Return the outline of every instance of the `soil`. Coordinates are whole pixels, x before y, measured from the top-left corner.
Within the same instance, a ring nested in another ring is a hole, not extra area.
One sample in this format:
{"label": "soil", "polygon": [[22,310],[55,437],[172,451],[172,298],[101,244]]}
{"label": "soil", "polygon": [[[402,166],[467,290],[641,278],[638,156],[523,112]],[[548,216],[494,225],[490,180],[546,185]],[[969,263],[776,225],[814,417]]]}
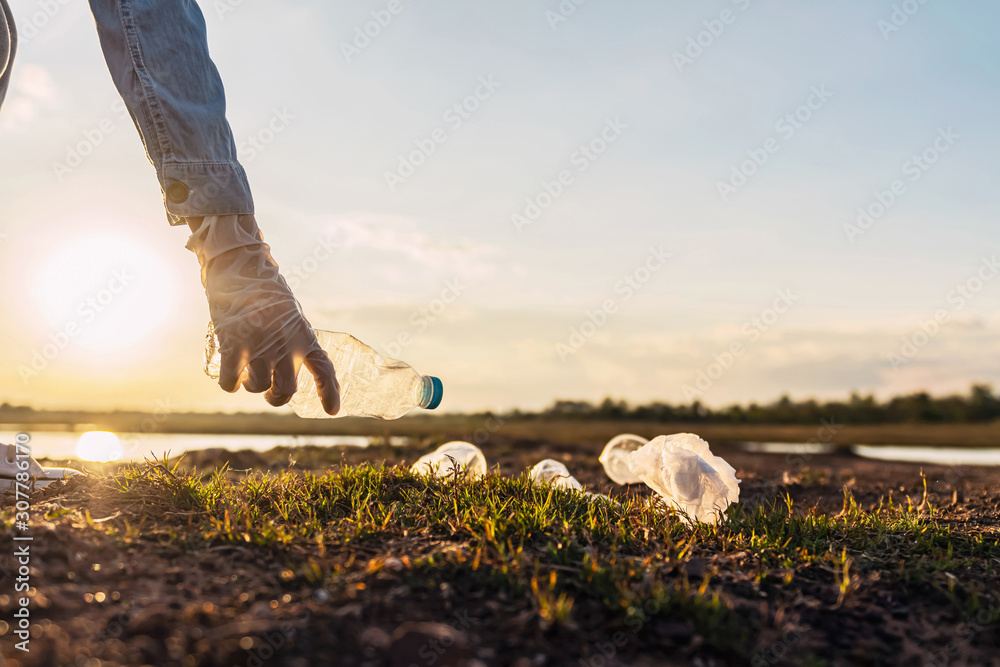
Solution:
{"label": "soil", "polygon": [[[14,560],[8,556],[0,584],[0,663],[16,667],[60,665],[311,666],[331,665],[384,667],[511,665],[522,667],[562,665],[611,666],[770,664],[887,665],[1000,665],[1000,609],[992,609],[976,622],[947,601],[947,591],[884,585],[883,573],[867,572],[840,601],[828,570],[799,568],[790,587],[773,575],[757,580],[744,570],[754,558],[743,552],[688,560],[679,574],[697,583],[706,571],[714,572],[713,583],[753,629],[754,652],[740,657],[710,649],[686,620],[653,618],[636,626],[591,600],[576,600],[571,624],[552,627],[541,621],[528,599],[488,590],[461,572],[431,580],[409,576],[406,561],[443,545],[410,542],[404,539],[330,549],[325,557],[343,567],[342,585],[322,589],[289,571],[290,553],[277,549],[226,545],[191,551],[157,540],[136,540],[127,548],[68,514],[34,525],[31,545],[31,582],[37,589],[30,608],[32,628],[29,653],[15,649]],[[790,498],[797,511],[836,514],[843,508],[845,486],[865,509],[892,496],[895,502],[923,502],[923,471],[938,520],[993,541],[1000,538],[1000,468],[938,466],[866,460],[840,453],[803,457],[752,453],[725,444],[712,449],[732,464],[742,479],[741,502],[753,506]],[[375,447],[366,449],[276,450],[269,453],[210,451],[186,455],[183,464],[209,470],[227,461],[234,470],[325,469],[331,465],[410,463],[427,450]],[[589,489],[615,496],[646,493],[638,486],[623,488],[608,481],[598,461],[599,443],[559,443],[495,438],[482,449],[503,475],[516,475],[543,458],[559,459]],[[36,493],[31,502],[34,517],[62,508],[86,508],[94,521],[112,516],[120,508],[94,499],[89,484],[74,480]],[[996,560],[957,575],[997,593]],[[0,533],[3,553],[13,554],[12,529]]]}

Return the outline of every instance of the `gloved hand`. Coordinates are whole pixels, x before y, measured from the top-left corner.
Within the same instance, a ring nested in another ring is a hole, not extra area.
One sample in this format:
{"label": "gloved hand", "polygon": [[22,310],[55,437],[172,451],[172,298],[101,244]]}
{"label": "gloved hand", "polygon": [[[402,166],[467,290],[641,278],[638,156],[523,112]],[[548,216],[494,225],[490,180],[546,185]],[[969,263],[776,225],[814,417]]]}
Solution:
{"label": "gloved hand", "polygon": [[213,327],[218,337],[221,360],[219,383],[226,392],[235,392],[240,384],[251,393],[267,392],[264,397],[272,406],[282,406],[290,400],[296,389],[296,377],[302,363],[312,373],[325,411],[334,416],[340,409],[340,389],[332,362],[321,347],[263,240],[253,215],[226,215],[187,219],[193,232],[186,246],[197,255],[202,268],[202,283],[206,290]]}

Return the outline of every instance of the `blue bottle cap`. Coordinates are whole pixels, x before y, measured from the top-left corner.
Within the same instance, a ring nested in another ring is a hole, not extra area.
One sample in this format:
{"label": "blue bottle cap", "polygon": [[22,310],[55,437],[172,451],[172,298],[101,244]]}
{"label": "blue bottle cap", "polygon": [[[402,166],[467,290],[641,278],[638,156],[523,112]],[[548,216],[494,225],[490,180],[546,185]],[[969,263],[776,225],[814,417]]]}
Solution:
{"label": "blue bottle cap", "polygon": [[425,409],[432,410],[436,408],[440,405],[443,395],[443,384],[439,378],[432,376],[427,376],[431,382],[432,389],[430,401],[427,405]]}

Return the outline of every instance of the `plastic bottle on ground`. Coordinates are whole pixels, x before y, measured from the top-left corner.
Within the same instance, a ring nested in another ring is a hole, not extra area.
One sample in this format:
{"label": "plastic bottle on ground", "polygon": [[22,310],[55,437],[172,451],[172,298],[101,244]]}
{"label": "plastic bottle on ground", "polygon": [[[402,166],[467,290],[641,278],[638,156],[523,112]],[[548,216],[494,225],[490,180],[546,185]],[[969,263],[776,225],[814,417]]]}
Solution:
{"label": "plastic bottle on ground", "polygon": [[685,520],[690,523],[694,520],[715,524],[731,503],[738,501],[740,480],[736,477],[734,468],[721,458],[712,454],[708,443],[696,435],[687,433],[656,437],[628,457],[629,470],[658,493],[666,504],[680,510]]}
{"label": "plastic bottle on ground", "polygon": [[584,491],[584,495],[587,500],[593,502],[605,503],[609,505],[620,509],[622,506],[620,502],[606,495],[588,491]]}
{"label": "plastic bottle on ground", "polygon": [[530,472],[530,478],[533,484],[538,486],[548,484],[557,487],[582,491],[583,487],[569,472],[567,468],[563,463],[550,459],[544,459],[533,467]]}
{"label": "plastic bottle on ground", "polygon": [[442,445],[436,450],[419,458],[411,467],[411,471],[418,474],[440,477],[452,477],[457,474],[469,478],[476,478],[484,476],[488,470],[485,457],[481,450],[473,444],[462,441],[452,441]]}
{"label": "plastic bottle on ground", "polygon": [[641,479],[629,470],[628,463],[628,456],[646,444],[648,440],[640,436],[629,434],[621,434],[611,439],[606,445],[599,459],[603,466],[606,473],[611,480],[622,485],[640,483]]}
{"label": "plastic bottle on ground", "polygon": [[[417,407],[430,410],[439,407],[443,393],[443,385],[437,377],[422,376],[406,363],[385,357],[349,334],[315,330],[319,344],[328,354],[333,364],[340,387],[341,406],[337,415],[331,416],[324,411],[311,373],[303,367],[297,374],[297,389],[290,403],[297,416],[307,418],[321,418],[361,416],[383,419],[397,419]],[[205,373],[218,379],[222,362],[218,340],[211,325],[207,339]]]}

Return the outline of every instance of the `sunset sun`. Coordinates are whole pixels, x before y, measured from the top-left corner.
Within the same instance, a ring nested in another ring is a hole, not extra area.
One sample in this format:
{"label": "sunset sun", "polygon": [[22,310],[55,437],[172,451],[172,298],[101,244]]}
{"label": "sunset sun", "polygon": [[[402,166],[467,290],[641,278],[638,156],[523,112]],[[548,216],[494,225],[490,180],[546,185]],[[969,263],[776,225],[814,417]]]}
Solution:
{"label": "sunset sun", "polygon": [[176,306],[177,296],[170,269],[151,247],[133,235],[114,231],[70,238],[58,243],[41,261],[33,278],[29,281],[31,302],[49,330],[47,343],[61,349],[70,345],[103,356],[129,352],[169,325]]}

